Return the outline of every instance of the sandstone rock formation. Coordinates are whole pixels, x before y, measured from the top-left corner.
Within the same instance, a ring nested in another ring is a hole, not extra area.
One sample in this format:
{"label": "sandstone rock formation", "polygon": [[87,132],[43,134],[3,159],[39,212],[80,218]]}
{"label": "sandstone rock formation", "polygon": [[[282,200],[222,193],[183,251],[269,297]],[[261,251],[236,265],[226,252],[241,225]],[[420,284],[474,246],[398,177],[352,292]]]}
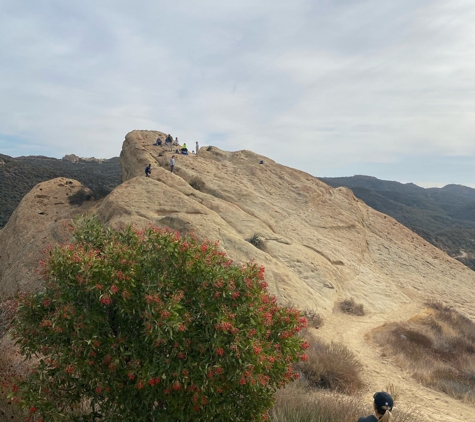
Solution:
{"label": "sandstone rock formation", "polygon": [[[151,224],[173,228],[183,233],[194,231],[199,238],[218,239],[223,250],[236,262],[255,260],[266,267],[266,276],[271,292],[276,295],[281,303],[293,303],[302,308],[314,309],[325,316],[325,325],[319,331],[324,338],[343,342],[354,351],[365,366],[367,378],[374,389],[385,389],[388,380],[403,387],[402,401],[423,391],[426,404],[439,415],[433,420],[454,421],[470,420],[471,410],[469,406],[422,387],[378,355],[365,341],[365,333],[382,322],[406,318],[419,311],[427,299],[443,300],[475,320],[475,273],[433,246],[391,218],[368,207],[345,188],[331,188],[309,174],[280,165],[267,158],[248,151],[226,152],[214,147],[202,147],[197,155],[177,155],[175,173],[170,173],[168,163],[171,154],[166,148],[152,145],[159,136],[164,141],[166,134],[155,131],[134,131],[126,135],[121,154],[122,183],[102,201],[86,211],[98,215],[102,222],[113,227],[121,227],[130,223],[140,226]],[[27,195],[4,230],[0,232],[0,294],[4,296],[25,288],[29,290],[40,287],[32,270],[41,250],[48,244],[68,240],[67,223],[73,215],[86,210],[67,205],[67,195],[80,188],[76,182],[56,179],[39,185]],[[368,315],[359,319],[341,313],[336,305],[345,298],[353,298],[368,310]],[[266,243],[265,251],[258,249],[247,240],[257,233]],[[152,162],[152,178],[144,178],[144,167]],[[462,416],[448,415],[450,409],[455,407]]]}
{"label": "sandstone rock formation", "polygon": [[104,159],[98,159],[94,157],[87,157],[89,158],[80,157],[74,154],[67,154],[61,159],[64,161],[68,161],[73,163],[86,162],[90,162],[101,163],[106,160]]}
{"label": "sandstone rock formation", "polygon": [[[443,297],[457,305],[458,309],[475,318],[473,306],[475,296],[469,287],[475,282],[475,273],[433,246],[391,218],[368,207],[345,188],[331,188],[310,175],[278,164],[267,158],[248,151],[224,152],[215,147],[201,148],[198,155],[177,155],[176,172],[172,175],[168,170],[168,161],[171,155],[166,149],[152,145],[158,136],[165,137],[163,133],[150,131],[133,131],[126,136],[121,155],[123,184],[105,200],[98,212],[104,221],[115,224],[133,221],[139,224],[152,223],[185,231],[194,229],[199,236],[219,239],[224,250],[236,261],[255,259],[266,267],[271,289],[283,302],[288,301],[326,313],[332,312],[335,301],[350,296],[374,312],[385,312],[415,301],[421,303],[428,299]],[[262,252],[245,240],[258,232],[267,242],[267,252]],[[144,166],[152,162],[152,179],[142,178]],[[193,189],[189,183],[195,178],[205,182],[201,191]],[[120,213],[113,212],[119,204]]]}
{"label": "sandstone rock formation", "polygon": [[24,197],[7,224],[0,232],[0,298],[5,299],[21,291],[36,291],[40,286],[35,270],[44,250],[49,246],[66,242],[70,239],[70,224],[73,217],[80,213],[84,213],[87,208],[88,203],[81,207],[70,205],[69,198],[79,191],[90,191],[75,180],[63,178],[57,178],[37,185]]}

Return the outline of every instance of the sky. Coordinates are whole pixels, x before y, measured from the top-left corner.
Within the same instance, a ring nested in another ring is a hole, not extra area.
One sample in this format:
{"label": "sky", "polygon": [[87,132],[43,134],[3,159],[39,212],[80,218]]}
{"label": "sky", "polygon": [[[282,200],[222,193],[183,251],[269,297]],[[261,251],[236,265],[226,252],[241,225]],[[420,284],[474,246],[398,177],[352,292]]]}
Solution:
{"label": "sky", "polygon": [[475,2],[471,0],[351,0],[193,0],[84,0],[77,2],[46,0],[0,0],[0,153],[12,156],[42,155],[60,158],[71,153],[84,157],[108,158],[119,155],[125,135],[135,129],[160,130],[190,144],[213,145],[228,151],[247,149],[316,176],[338,177],[361,174],[428,187],[453,183],[475,187]]}

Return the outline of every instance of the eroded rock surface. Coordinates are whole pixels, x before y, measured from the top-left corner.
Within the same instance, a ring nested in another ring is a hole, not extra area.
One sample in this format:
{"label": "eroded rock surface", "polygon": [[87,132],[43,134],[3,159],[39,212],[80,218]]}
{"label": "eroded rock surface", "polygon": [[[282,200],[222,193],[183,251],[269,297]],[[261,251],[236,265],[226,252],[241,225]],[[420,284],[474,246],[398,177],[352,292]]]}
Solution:
{"label": "eroded rock surface", "polygon": [[43,251],[49,246],[69,241],[71,218],[86,211],[88,204],[82,206],[70,205],[69,199],[80,190],[86,192],[90,191],[74,179],[57,178],[52,180],[38,184],[24,197],[7,224],[0,232],[0,298],[4,299],[12,296],[21,291],[35,291],[42,285],[35,271]]}
{"label": "eroded rock surface", "polygon": [[[123,184],[110,195],[98,211],[104,221],[115,224],[131,222],[173,227],[181,231],[195,230],[200,236],[220,240],[222,248],[236,261],[255,259],[266,267],[271,288],[281,301],[297,303],[301,307],[315,308],[324,313],[332,312],[335,303],[342,298],[352,297],[372,312],[387,312],[403,304],[443,298],[457,304],[458,309],[474,317],[475,296],[470,287],[474,285],[475,273],[430,244],[393,219],[370,208],[345,188],[331,188],[309,174],[280,165],[267,158],[248,151],[226,152],[214,147],[201,148],[198,155],[179,155],[168,152],[166,148],[152,145],[158,137],[165,138],[165,133],[150,131],[133,131],[126,136],[121,155]],[[245,240],[257,233],[267,242],[266,252],[258,250]],[[168,160],[172,154],[176,155],[175,174],[169,172]],[[147,163],[152,163],[152,178],[146,179],[142,174]],[[190,184],[197,180],[202,181],[200,190],[193,189]],[[116,206],[122,210],[115,213]]]}

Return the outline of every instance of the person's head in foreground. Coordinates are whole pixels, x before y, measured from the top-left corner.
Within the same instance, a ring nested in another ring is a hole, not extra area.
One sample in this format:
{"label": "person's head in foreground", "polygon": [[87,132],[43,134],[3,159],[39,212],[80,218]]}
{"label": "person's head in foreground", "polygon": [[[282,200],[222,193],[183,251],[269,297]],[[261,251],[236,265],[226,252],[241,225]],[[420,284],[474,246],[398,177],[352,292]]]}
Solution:
{"label": "person's head in foreground", "polygon": [[390,422],[394,420],[391,412],[393,408],[394,403],[393,399],[389,393],[385,392],[376,392],[373,397],[374,401],[373,405],[374,405],[375,416],[362,417],[358,419],[358,422]]}

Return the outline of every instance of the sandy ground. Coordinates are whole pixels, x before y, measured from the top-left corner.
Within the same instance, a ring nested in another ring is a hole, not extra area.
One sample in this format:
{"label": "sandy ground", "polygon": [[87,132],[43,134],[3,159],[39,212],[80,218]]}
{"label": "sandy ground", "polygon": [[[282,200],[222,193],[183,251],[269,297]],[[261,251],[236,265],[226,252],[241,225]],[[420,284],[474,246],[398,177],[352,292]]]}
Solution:
{"label": "sandy ground", "polygon": [[326,320],[324,326],[316,331],[317,335],[327,341],[337,341],[344,344],[357,355],[364,368],[364,378],[369,385],[362,397],[370,402],[375,391],[385,390],[389,384],[393,384],[400,392],[396,407],[417,409],[426,416],[428,421],[445,422],[462,422],[475,421],[475,406],[452,398],[442,393],[426,388],[411,378],[410,374],[403,371],[392,363],[389,358],[381,358],[378,349],[365,338],[365,334],[386,322],[407,320],[420,310],[420,305],[408,304],[389,314],[371,314],[361,317],[347,315],[335,309],[331,317]]}

